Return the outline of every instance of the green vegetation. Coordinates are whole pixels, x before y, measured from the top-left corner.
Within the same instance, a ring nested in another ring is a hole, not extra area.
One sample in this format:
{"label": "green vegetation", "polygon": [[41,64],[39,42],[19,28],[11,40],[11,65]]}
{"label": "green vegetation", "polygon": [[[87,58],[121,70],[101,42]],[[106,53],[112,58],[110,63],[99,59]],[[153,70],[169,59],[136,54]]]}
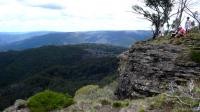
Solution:
{"label": "green vegetation", "polygon": [[80,102],[89,102],[93,101],[102,102],[102,100],[113,100],[115,97],[114,92],[117,86],[117,83],[115,82],[112,83],[104,87],[102,87],[102,88],[96,85],[91,85],[85,86],[76,91],[74,98],[75,101]]}
{"label": "green vegetation", "polygon": [[141,112],[145,112],[144,108],[142,108],[138,111]]}
{"label": "green vegetation", "polygon": [[129,106],[129,102],[125,101],[115,101],[114,103],[113,101],[113,105],[112,103],[113,107],[118,108],[126,107]]}
{"label": "green vegetation", "polygon": [[152,109],[157,108],[161,108],[165,103],[166,99],[166,95],[162,94],[160,95],[159,95],[153,99],[153,100],[150,105],[150,108],[154,108]]}
{"label": "green vegetation", "polygon": [[83,100],[84,101],[89,100],[93,100],[97,98],[93,95],[92,94],[96,92],[99,88],[99,86],[95,85],[88,85],[86,86],[85,86],[76,91],[74,99],[76,100],[74,101],[79,101]]}
{"label": "green vegetation", "polygon": [[73,104],[73,98],[68,95],[67,95],[60,93],[54,92],[49,90],[45,90],[45,91],[38,93],[37,94],[33,96],[28,99],[28,106],[31,110],[33,112],[50,112],[48,111],[58,109],[69,106],[72,104]]}
{"label": "green vegetation", "polygon": [[[118,109],[126,107],[128,107],[131,102],[132,101],[126,100],[117,100],[117,99],[114,94],[114,92],[117,86],[117,83],[115,82],[111,83],[110,84],[103,87],[99,87],[98,85],[88,85],[83,87],[76,91],[76,93],[74,97],[74,100],[76,103],[68,108],[67,112],[81,111],[86,112],[94,112],[100,108],[104,108],[102,107],[113,109]],[[101,105],[100,107],[98,106]],[[86,108],[83,108],[84,107]]]}
{"label": "green vegetation", "polygon": [[189,35],[191,39],[192,43],[191,41],[189,48],[190,46],[191,52],[190,50],[190,55],[192,60],[198,63],[200,63],[200,33],[194,30],[192,34],[191,32]]}
{"label": "green vegetation", "polygon": [[[55,46],[49,46],[21,51],[0,52],[0,93],[0,110],[5,108],[8,106],[13,104],[16,99],[24,99],[44,90],[47,89],[60,92],[67,92],[73,96],[76,90],[80,88],[85,85],[92,84],[97,84],[103,86],[108,84],[115,80],[116,76],[116,71],[118,67],[118,59],[115,57],[126,49],[118,47],[111,46],[90,44],[85,44],[81,45]],[[21,92],[15,92],[19,90]]]}
{"label": "green vegetation", "polygon": [[200,51],[195,50],[191,50],[191,57],[193,61],[200,63]]}
{"label": "green vegetation", "polygon": [[111,105],[111,101],[107,99],[100,99],[99,102],[103,105]]}
{"label": "green vegetation", "polygon": [[[200,85],[198,79],[197,81],[193,81],[189,83],[188,84],[188,85],[183,87],[179,87],[179,88],[175,90],[175,92],[168,94],[170,93],[164,93],[154,97],[148,99],[148,102],[150,102],[150,104],[148,108],[150,110],[158,110],[156,109],[166,110],[172,112],[193,112],[193,109],[199,107],[200,103],[200,99],[199,101],[200,96],[199,91]],[[192,85],[194,86],[191,86]]]}

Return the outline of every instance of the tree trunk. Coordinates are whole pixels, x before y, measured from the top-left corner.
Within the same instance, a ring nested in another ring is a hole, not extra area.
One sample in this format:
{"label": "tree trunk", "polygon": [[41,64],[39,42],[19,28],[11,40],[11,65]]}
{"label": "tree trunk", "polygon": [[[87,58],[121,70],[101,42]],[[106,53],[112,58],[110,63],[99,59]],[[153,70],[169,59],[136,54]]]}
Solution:
{"label": "tree trunk", "polygon": [[200,31],[200,21],[198,24],[198,28]]}
{"label": "tree trunk", "polygon": [[183,13],[186,7],[186,3],[188,3],[188,0],[181,0],[180,3],[180,10],[179,14],[180,14],[178,17],[178,25],[176,27],[176,31],[181,24],[181,20],[182,20]]}
{"label": "tree trunk", "polygon": [[153,39],[154,39],[159,36],[159,26],[155,26],[155,31],[154,32]]}
{"label": "tree trunk", "polygon": [[178,20],[178,25],[176,27],[176,31],[178,28],[181,24],[181,22],[183,14],[184,9],[181,9],[180,14]]}

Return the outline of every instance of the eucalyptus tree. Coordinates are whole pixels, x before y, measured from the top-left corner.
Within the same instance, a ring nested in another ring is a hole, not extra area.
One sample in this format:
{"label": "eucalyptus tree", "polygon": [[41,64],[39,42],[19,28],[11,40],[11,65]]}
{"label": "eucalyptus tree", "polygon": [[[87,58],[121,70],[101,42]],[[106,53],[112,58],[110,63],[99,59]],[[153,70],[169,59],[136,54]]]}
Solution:
{"label": "eucalyptus tree", "polygon": [[168,22],[170,15],[171,12],[174,4],[174,0],[144,0],[142,1],[145,5],[146,6],[136,5],[132,6],[133,10],[133,12],[143,16],[145,19],[151,22],[153,27],[154,27],[153,30],[153,39],[157,37],[158,37],[159,33],[159,30],[160,26],[164,25],[165,23],[169,23]]}

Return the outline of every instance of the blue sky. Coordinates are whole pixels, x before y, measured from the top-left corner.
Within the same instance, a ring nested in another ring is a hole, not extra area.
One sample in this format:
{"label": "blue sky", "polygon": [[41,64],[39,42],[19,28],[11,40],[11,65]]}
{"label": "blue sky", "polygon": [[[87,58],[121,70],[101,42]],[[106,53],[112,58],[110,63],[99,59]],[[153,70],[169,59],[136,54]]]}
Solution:
{"label": "blue sky", "polygon": [[83,31],[106,30],[146,30],[151,28],[151,24],[147,21],[136,15],[131,12],[131,5],[139,4],[138,0],[0,0],[0,32],[13,32],[36,31]]}

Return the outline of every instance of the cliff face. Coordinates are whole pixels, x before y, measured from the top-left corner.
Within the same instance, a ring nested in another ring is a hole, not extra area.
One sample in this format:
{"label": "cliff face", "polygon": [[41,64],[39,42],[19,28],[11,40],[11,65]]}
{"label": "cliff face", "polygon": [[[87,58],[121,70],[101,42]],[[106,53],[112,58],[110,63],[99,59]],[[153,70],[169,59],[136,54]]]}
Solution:
{"label": "cliff face", "polygon": [[173,82],[179,85],[187,83],[189,80],[194,79],[199,79],[200,77],[200,64],[194,62],[190,60],[187,52],[188,52],[186,47],[169,44],[159,44],[161,45],[148,44],[148,42],[141,42],[143,43],[138,43],[133,46],[126,52],[125,52],[119,56],[120,60],[119,75],[119,80],[118,78],[119,85],[116,91],[116,95],[121,99],[132,98],[137,98],[156,95],[165,91],[169,89],[169,83]]}

